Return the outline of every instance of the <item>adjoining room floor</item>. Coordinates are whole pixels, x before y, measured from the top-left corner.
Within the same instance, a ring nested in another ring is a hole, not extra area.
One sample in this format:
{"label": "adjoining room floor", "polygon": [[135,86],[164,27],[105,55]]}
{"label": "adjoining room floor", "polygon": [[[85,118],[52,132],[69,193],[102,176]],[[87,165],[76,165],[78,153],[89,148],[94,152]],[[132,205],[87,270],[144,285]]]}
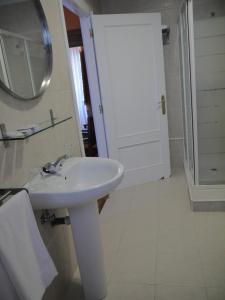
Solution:
{"label": "adjoining room floor", "polygon": [[[114,192],[106,204],[100,216],[106,268],[108,280],[108,296],[105,300],[225,300],[225,213],[214,212],[210,213],[192,212],[190,208],[188,192],[183,170],[179,170],[169,179],[137,186]],[[82,292],[79,285],[79,281],[75,280],[69,291],[67,300],[83,300]]]}

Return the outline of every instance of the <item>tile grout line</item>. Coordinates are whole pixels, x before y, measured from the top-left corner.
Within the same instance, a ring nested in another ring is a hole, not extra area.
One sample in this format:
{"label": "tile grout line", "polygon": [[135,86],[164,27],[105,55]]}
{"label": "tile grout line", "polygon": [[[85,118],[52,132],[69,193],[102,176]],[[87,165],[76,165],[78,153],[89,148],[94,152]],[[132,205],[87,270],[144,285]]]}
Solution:
{"label": "tile grout line", "polygon": [[157,270],[158,262],[159,244],[159,238],[160,220],[160,186],[161,182],[159,182],[158,191],[157,204],[157,212],[158,216],[157,220],[156,237],[155,254],[155,262],[154,279],[154,300],[157,300]]}
{"label": "tile grout line", "polygon": [[[126,223],[124,219],[121,228],[122,226],[119,238],[118,244],[115,248],[115,252],[114,252],[112,260],[114,260],[114,262],[117,256],[118,256],[119,250],[121,246],[122,240],[122,238],[125,232]],[[108,287],[112,284],[111,280],[113,268],[112,264],[111,262],[110,271],[110,275],[108,277]],[[131,210],[131,201],[129,201],[129,208],[127,212],[126,211],[125,215],[129,215]]]}
{"label": "tile grout line", "polygon": [[[198,243],[198,249],[197,251],[199,256],[201,271],[202,275],[203,283],[204,292],[206,300],[208,300],[207,286],[204,274],[204,270],[201,254],[200,250],[200,246]],[[195,235],[197,231],[197,227],[195,223],[194,225],[195,233]],[[197,235],[196,238],[197,240]]]}

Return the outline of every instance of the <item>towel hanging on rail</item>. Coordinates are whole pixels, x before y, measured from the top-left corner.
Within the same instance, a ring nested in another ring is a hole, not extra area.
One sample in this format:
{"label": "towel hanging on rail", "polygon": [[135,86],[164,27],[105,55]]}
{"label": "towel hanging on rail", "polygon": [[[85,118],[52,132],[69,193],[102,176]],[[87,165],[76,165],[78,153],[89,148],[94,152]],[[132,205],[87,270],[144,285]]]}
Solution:
{"label": "towel hanging on rail", "polygon": [[10,198],[5,204],[0,207],[0,257],[3,265],[15,289],[20,300],[41,300],[46,289],[57,274],[54,264],[47,251],[39,232],[27,192],[26,191],[22,191]]}

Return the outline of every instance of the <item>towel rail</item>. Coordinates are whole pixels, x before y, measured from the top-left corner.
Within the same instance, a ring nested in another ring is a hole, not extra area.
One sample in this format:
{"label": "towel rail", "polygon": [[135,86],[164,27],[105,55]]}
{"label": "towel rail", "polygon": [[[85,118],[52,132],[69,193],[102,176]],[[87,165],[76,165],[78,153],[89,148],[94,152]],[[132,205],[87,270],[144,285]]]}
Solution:
{"label": "towel rail", "polygon": [[29,194],[28,190],[25,188],[0,188],[0,207],[3,203],[4,205],[4,200],[6,200],[9,196],[17,194],[19,192],[24,190]]}
{"label": "towel rail", "polygon": [[[50,214],[49,210],[43,210],[43,212],[41,216],[40,217],[40,221],[43,225],[47,223],[49,223],[53,226],[60,225],[71,225],[69,216],[62,217],[60,218],[56,218],[55,214]],[[0,207],[6,202],[8,197],[16,194],[21,191],[26,191],[29,196],[29,192],[28,189],[24,188],[0,188]]]}

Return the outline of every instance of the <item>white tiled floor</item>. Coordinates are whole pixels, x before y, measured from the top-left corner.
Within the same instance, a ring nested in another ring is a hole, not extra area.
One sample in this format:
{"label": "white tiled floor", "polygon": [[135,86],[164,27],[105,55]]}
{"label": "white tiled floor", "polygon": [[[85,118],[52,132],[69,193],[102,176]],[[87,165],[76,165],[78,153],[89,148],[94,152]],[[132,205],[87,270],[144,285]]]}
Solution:
{"label": "white tiled floor", "polygon": [[[225,213],[206,213],[192,212],[190,208],[187,188],[184,173],[180,169],[169,179],[137,186],[115,192],[107,203],[100,216],[105,257],[105,261],[108,280],[108,296],[105,300],[225,300]],[[68,300],[79,299],[84,299],[79,286],[74,283],[68,295]]]}

